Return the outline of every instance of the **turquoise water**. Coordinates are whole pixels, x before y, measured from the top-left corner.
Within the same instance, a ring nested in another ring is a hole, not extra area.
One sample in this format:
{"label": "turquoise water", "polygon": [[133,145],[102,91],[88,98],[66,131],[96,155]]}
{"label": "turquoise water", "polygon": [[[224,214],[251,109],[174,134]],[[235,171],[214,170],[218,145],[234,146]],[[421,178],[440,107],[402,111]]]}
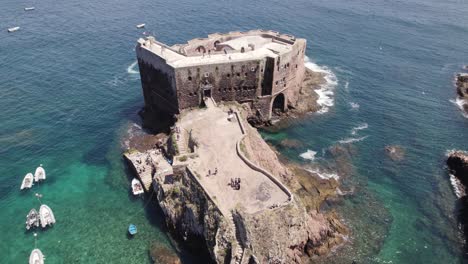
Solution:
{"label": "turquoise water", "polygon": [[[449,100],[454,98],[453,75],[467,60],[466,44],[468,40],[467,2],[426,0],[357,2],[353,1],[205,1],[99,1],[3,0],[0,12],[0,158],[0,263],[24,263],[34,245],[34,236],[24,229],[25,214],[39,203],[33,193],[43,193],[42,201],[54,210],[58,222],[53,228],[38,232],[37,244],[47,257],[47,263],[149,263],[148,247],[155,242],[176,250],[167,235],[159,213],[150,199],[133,199],[129,194],[129,179],[120,155],[122,138],[131,124],[138,121],[136,113],[143,103],[138,75],[127,69],[135,60],[134,45],[141,32],[134,25],[142,23],[163,42],[176,43],[215,32],[264,28],[290,33],[308,40],[308,56],[317,64],[328,67],[339,79],[334,94],[334,105],[327,113],[312,116],[280,132],[264,135],[275,145],[284,137],[298,139],[304,144],[298,149],[281,150],[287,157],[305,164],[329,161],[325,150],[345,139],[368,136],[360,142],[355,142],[349,175],[340,177],[346,186],[356,186],[354,193],[334,206],[345,216],[352,231],[350,243],[329,260],[348,263],[354,259],[364,263],[455,263],[463,261],[458,231],[453,213],[455,200],[442,164],[446,150],[455,148],[468,149],[466,134],[468,123]],[[48,177],[47,181],[26,192],[19,192],[21,178],[40,164],[44,164]],[[388,161],[383,148],[389,144],[402,145],[406,151],[405,159],[399,163]],[[135,239],[127,239],[126,230],[130,222],[138,225],[139,233]],[[308,149],[317,151],[316,161],[304,161],[298,156]],[[182,249],[181,254],[185,262],[202,262]],[[368,128],[351,135],[352,128],[367,122]],[[8,35],[6,27],[21,26],[20,31]],[[25,6],[36,6],[36,11],[23,12]],[[359,109],[351,109],[351,102],[359,104]]]}

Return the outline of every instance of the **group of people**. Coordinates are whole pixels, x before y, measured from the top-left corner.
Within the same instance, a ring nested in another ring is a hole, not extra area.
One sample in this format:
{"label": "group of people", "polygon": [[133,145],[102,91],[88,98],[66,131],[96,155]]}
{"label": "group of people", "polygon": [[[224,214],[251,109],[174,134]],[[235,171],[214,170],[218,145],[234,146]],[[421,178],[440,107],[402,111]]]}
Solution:
{"label": "group of people", "polygon": [[235,190],[240,190],[240,186],[241,180],[240,178],[231,178],[230,184],[229,182],[228,185]]}
{"label": "group of people", "polygon": [[207,177],[212,175],[216,175],[218,171],[218,170],[216,167],[214,171],[213,172],[213,174],[211,170],[208,170],[208,172]]}

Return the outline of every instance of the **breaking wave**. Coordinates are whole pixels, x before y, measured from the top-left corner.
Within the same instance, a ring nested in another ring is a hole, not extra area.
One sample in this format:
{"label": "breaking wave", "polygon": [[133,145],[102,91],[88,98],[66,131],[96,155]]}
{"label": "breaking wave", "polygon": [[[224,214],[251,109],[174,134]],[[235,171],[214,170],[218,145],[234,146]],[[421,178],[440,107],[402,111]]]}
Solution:
{"label": "breaking wave", "polygon": [[308,149],[307,151],[299,155],[301,158],[309,160],[314,160],[315,158],[315,154],[316,156],[317,152]]}
{"label": "breaking wave", "polygon": [[367,123],[363,123],[359,125],[353,128],[352,127],[351,133],[352,135],[356,135],[358,131],[363,130],[368,128],[368,124]]}
{"label": "breaking wave", "polygon": [[305,59],[305,66],[309,69],[315,72],[324,73],[324,78],[327,82],[325,84],[321,85],[320,89],[316,89],[315,91],[318,95],[317,103],[321,106],[321,109],[317,112],[321,114],[328,112],[330,107],[334,106],[334,90],[338,83],[337,78],[333,71],[326,66],[320,66],[314,63],[306,56]]}
{"label": "breaking wave", "polygon": [[458,178],[454,175],[453,174],[449,174],[450,176],[450,180],[451,184],[453,187],[454,192],[458,199],[462,197],[466,194],[464,186],[463,186]]}
{"label": "breaking wave", "polygon": [[312,169],[305,169],[308,171],[312,173],[317,174],[320,178],[325,179],[332,179],[339,180],[339,175],[335,173],[329,172],[325,172],[320,170],[316,168]]}
{"label": "breaking wave", "polygon": [[137,61],[133,62],[129,67],[128,65],[127,72],[127,73],[132,74],[138,74],[139,72],[139,71],[135,69],[136,65],[137,65]]}
{"label": "breaking wave", "polygon": [[464,105],[468,104],[467,103],[466,101],[459,97],[458,97],[454,100],[450,100],[450,102],[451,102],[457,106],[460,110],[461,111],[463,116],[466,118],[468,118],[468,114],[464,109]]}
{"label": "breaking wave", "polygon": [[355,142],[359,142],[364,140],[369,136],[363,136],[365,137],[353,138],[348,138],[337,141],[341,144],[347,144]]}
{"label": "breaking wave", "polygon": [[357,110],[361,107],[360,106],[359,104],[354,102],[350,102],[349,104],[350,104],[352,110]]}

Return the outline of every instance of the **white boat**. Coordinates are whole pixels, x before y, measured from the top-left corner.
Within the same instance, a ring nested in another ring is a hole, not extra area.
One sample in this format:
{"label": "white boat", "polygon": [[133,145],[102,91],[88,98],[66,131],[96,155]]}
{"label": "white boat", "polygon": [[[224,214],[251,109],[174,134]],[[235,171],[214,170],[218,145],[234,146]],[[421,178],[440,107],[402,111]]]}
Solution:
{"label": "white boat", "polygon": [[44,262],[44,256],[42,252],[38,249],[34,249],[31,253],[29,260],[29,264],[43,264]]}
{"label": "white boat", "polygon": [[48,225],[52,225],[55,224],[56,221],[54,215],[52,211],[47,205],[43,204],[43,206],[42,204],[39,211],[40,217],[40,223],[42,227],[43,228],[44,228]]}
{"label": "white boat", "polygon": [[30,11],[35,10],[35,7],[27,7],[23,9],[26,11]]}
{"label": "white boat", "polygon": [[24,178],[22,182],[21,188],[20,188],[21,190],[26,189],[28,189],[32,187],[33,183],[33,177],[32,173],[27,173]]}
{"label": "white boat", "polygon": [[144,23],[136,25],[137,28],[144,28],[145,26],[145,24]]}
{"label": "white boat", "polygon": [[34,176],[34,181],[37,182],[41,180],[45,180],[46,179],[46,175],[45,171],[42,166],[42,163],[36,170]]}
{"label": "white boat", "polygon": [[40,222],[40,218],[38,213],[34,208],[32,209],[31,209],[27,216],[26,223],[26,229],[28,230],[32,228],[39,227]]}
{"label": "white boat", "polygon": [[8,31],[9,33],[17,31],[21,28],[17,26],[17,27],[8,28]]}
{"label": "white boat", "polygon": [[144,192],[141,182],[135,178],[132,181],[131,186],[132,184],[132,191],[134,195],[139,195],[144,193]]}

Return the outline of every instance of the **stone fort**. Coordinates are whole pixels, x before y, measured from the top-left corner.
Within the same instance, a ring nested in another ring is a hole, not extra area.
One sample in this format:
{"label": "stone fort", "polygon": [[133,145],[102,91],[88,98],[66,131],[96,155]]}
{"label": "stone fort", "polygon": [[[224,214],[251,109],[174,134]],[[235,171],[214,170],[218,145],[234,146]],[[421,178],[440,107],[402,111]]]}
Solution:
{"label": "stone fort", "polygon": [[205,38],[199,38],[191,40],[186,43],[169,46],[158,41],[153,37],[139,38],[136,49],[145,103],[145,111],[160,112],[176,116],[183,109],[204,105],[204,100],[209,97],[217,102],[224,101],[235,101],[249,104],[255,115],[261,120],[270,120],[276,111],[286,111],[288,103],[297,101],[305,73],[304,58],[306,47],[306,40],[273,31],[255,30],[246,32],[230,32],[226,34],[214,33]]}

